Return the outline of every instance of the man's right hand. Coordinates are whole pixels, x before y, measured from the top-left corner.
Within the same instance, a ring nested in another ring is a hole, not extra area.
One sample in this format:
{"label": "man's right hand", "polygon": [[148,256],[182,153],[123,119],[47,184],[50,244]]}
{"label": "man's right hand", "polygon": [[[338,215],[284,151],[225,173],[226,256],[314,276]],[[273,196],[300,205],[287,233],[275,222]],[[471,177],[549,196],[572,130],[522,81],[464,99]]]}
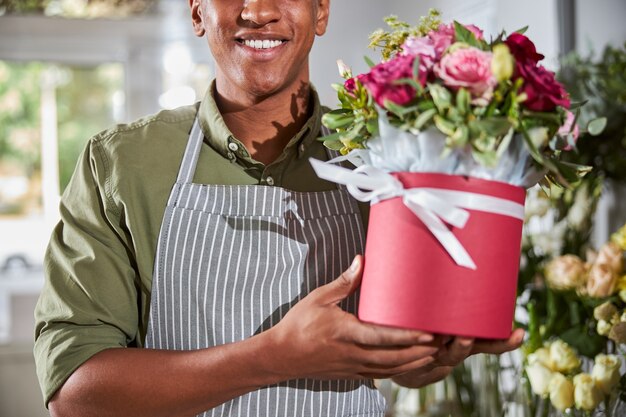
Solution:
{"label": "man's right hand", "polygon": [[360,284],[363,266],[362,257],[357,256],[348,270],[331,283],[317,288],[295,305],[278,324],[267,332],[272,348],[266,353],[277,359],[266,358],[273,364],[274,370],[281,378],[290,379],[300,378],[335,379],[387,378],[426,366],[432,362],[438,349],[435,345],[433,335],[422,332],[379,326],[362,322],[355,316],[341,309],[338,304],[352,294]]}

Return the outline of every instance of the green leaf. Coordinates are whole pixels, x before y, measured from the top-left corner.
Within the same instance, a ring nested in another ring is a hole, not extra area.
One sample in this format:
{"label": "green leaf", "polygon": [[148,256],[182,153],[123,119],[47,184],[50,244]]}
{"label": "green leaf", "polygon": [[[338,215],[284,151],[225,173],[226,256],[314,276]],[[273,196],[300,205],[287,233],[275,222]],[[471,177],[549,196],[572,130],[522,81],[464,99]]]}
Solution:
{"label": "green leaf", "polygon": [[419,79],[419,78],[420,59],[418,55],[414,60],[413,62],[413,66],[412,71],[414,80],[415,79]]}
{"label": "green leaf", "polygon": [[324,146],[332,150],[338,151],[344,148],[346,146],[339,140],[326,140],[328,141],[324,141]]}
{"label": "green leaf", "polygon": [[377,65],[367,56],[364,56],[364,60],[366,64],[367,64],[369,68],[372,68]]}
{"label": "green leaf", "polygon": [[454,124],[450,122],[441,116],[439,115],[435,115],[434,118],[435,124],[438,129],[444,134],[449,137],[453,136],[456,130]]}
{"label": "green leaf", "polygon": [[482,46],[473,33],[463,25],[456,21],[454,21],[455,33],[455,41],[465,43],[471,46],[478,48],[482,48]]}
{"label": "green leaf", "polygon": [[480,120],[474,121],[473,126],[484,132],[489,136],[494,137],[500,137],[508,133],[512,126],[509,120],[505,117],[490,117]]}
{"label": "green leaf", "polygon": [[422,130],[425,125],[432,120],[433,117],[437,114],[437,110],[433,108],[428,110],[421,112],[414,122],[414,127],[419,130]]}
{"label": "green leaf", "polygon": [[580,108],[585,105],[588,101],[589,100],[583,100],[585,101],[575,102],[574,102],[570,104],[570,109],[568,110],[572,111]]}
{"label": "green leaf", "polygon": [[587,174],[592,170],[592,166],[587,166],[581,165],[560,161],[556,159],[551,158],[550,160],[556,168],[558,172],[566,181],[570,183],[574,183]]}
{"label": "green leaf", "polygon": [[344,128],[354,123],[355,118],[352,111],[347,111],[347,109],[340,109],[327,113],[322,117],[322,123],[327,127],[334,130]]}
{"label": "green leaf", "polygon": [[528,30],[529,26],[528,25],[524,27],[514,31],[514,33],[523,34]]}
{"label": "green leaf", "polygon": [[341,135],[341,133],[337,132],[335,132],[331,134],[330,135],[317,138],[317,140],[322,142],[339,140]]}
{"label": "green leaf", "polygon": [[471,94],[464,88],[460,88],[457,93],[456,100],[456,106],[460,113],[464,115],[468,114],[470,111]]}
{"label": "green leaf", "polygon": [[594,136],[598,136],[599,135],[603,132],[606,127],[607,123],[607,119],[605,117],[601,117],[593,120],[588,124],[587,129],[590,135]]}
{"label": "green leaf", "polygon": [[576,349],[580,354],[593,359],[597,354],[601,353],[606,344],[606,339],[603,337],[596,334],[589,334],[589,333],[584,326],[577,326],[569,329],[559,335],[560,340],[561,339]]}
{"label": "green leaf", "polygon": [[418,83],[415,79],[411,78],[402,78],[393,81],[393,84],[398,85],[408,85],[412,87],[416,92],[421,92],[423,89],[422,85]]}
{"label": "green leaf", "polygon": [[446,109],[450,108],[452,99],[450,91],[444,87],[440,85],[436,84],[429,84],[429,91],[435,105],[439,110],[440,113],[443,113]]}

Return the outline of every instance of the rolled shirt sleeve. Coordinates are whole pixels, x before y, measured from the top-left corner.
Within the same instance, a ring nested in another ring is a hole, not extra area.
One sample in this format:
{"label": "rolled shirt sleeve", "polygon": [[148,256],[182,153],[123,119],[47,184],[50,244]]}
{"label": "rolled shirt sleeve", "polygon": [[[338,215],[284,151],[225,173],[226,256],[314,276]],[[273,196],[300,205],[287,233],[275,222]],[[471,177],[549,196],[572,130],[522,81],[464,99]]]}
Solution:
{"label": "rolled shirt sleeve", "polygon": [[46,281],[35,311],[35,344],[34,351],[38,376],[46,405],[54,394],[78,367],[98,352],[111,348],[125,347],[137,337],[138,327],[138,299],[136,263],[133,258],[132,245],[124,228],[119,209],[115,207],[110,196],[108,164],[105,156],[97,140],[92,139],[81,156],[73,176],[62,198],[60,208],[61,220],[54,230],[45,258]]}

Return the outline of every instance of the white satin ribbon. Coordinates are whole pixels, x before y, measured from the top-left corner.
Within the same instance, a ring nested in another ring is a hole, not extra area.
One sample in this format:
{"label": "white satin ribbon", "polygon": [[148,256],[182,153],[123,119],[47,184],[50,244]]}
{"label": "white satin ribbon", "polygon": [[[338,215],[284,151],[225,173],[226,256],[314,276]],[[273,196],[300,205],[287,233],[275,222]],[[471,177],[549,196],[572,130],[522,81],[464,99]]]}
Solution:
{"label": "white satin ribbon", "polygon": [[[524,206],[509,200],[469,192],[421,187],[406,189],[400,181],[386,172],[365,163],[359,155],[357,160],[349,155],[324,162],[311,158],[310,162],[317,175],[321,178],[347,186],[348,191],[359,201],[374,203],[401,196],[404,204],[420,219],[458,265],[475,270],[477,267],[467,251],[446,225],[446,223],[458,228],[464,228],[470,215],[467,209],[480,211],[512,217],[524,221]],[[332,164],[347,160],[358,166],[355,170],[346,169]]]}

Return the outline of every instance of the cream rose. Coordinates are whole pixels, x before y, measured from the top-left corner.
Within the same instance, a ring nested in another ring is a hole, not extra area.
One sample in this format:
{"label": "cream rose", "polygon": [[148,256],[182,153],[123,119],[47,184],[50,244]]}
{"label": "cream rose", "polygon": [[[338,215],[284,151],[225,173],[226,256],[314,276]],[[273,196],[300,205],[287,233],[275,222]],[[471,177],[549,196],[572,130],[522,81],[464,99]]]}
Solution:
{"label": "cream rose", "polygon": [[599,251],[595,263],[608,265],[613,273],[618,275],[622,272],[623,266],[623,252],[621,248],[617,243],[613,242],[609,242],[602,246]]}
{"label": "cream rose", "polygon": [[575,376],[573,380],[574,386],[575,387],[574,392],[575,404],[577,408],[588,411],[591,411],[595,409],[603,399],[603,394],[599,387],[596,384],[592,376],[586,373],[582,373]]}
{"label": "cream rose", "polygon": [[580,360],[573,349],[566,343],[561,340],[557,340],[550,344],[550,359],[553,366],[553,370],[560,372],[570,372],[580,367],[581,364]]}
{"label": "cream rose", "polygon": [[527,361],[531,365],[538,362],[547,368],[552,370],[553,366],[551,361],[549,348],[543,347],[538,349],[534,352],[528,355]]}
{"label": "cream rose", "polygon": [[588,295],[592,297],[599,298],[608,297],[614,293],[618,276],[614,272],[609,265],[596,262],[591,268],[589,272],[586,286]]}
{"label": "cream rose", "polygon": [[611,330],[613,326],[611,323],[605,320],[598,320],[596,328],[597,333],[600,335],[605,336],[609,336]]}
{"label": "cream rose", "polygon": [[561,373],[554,373],[549,384],[549,397],[552,405],[558,410],[563,411],[573,406],[574,404],[574,386],[572,382]]}
{"label": "cream rose", "polygon": [[621,322],[612,326],[608,335],[609,338],[619,344],[626,344],[626,322]]}
{"label": "cream rose", "polygon": [[545,275],[549,286],[558,290],[571,290],[584,284],[586,279],[586,268],[584,262],[578,257],[574,255],[565,255],[557,258],[548,263],[545,269]]}
{"label": "cream rose", "polygon": [[550,369],[543,365],[539,362],[536,362],[531,365],[528,365],[525,370],[529,380],[531,387],[532,391],[537,395],[544,397],[549,394],[549,385],[554,373]]}
{"label": "cream rose", "polygon": [[594,318],[597,320],[603,320],[608,322],[612,321],[614,317],[618,312],[617,307],[610,302],[606,302],[594,308]]}
{"label": "cream rose", "polygon": [[620,374],[619,372],[621,364],[619,358],[613,355],[598,354],[595,358],[595,362],[591,374],[597,385],[605,394],[609,394],[619,381],[620,379]]}

